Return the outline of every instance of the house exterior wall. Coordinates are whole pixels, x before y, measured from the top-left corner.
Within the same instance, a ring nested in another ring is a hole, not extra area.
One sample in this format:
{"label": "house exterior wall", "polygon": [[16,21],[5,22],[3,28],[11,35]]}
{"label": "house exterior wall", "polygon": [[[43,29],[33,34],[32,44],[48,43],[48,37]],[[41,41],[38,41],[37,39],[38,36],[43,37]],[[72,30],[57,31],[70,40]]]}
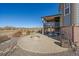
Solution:
{"label": "house exterior wall", "polygon": [[71,24],[70,15],[66,15],[65,17],[64,15],[64,26],[70,26]]}
{"label": "house exterior wall", "polygon": [[71,10],[70,12],[71,8],[71,5],[69,3],[65,3],[64,6],[64,26],[70,26],[71,24]]}
{"label": "house exterior wall", "polygon": [[77,16],[76,25],[77,23],[79,27],[79,3],[77,3],[76,10],[76,15],[77,13],[76,18]]}
{"label": "house exterior wall", "polygon": [[64,18],[62,14],[60,17],[60,27],[62,27],[63,23],[63,18]]}
{"label": "house exterior wall", "polygon": [[71,6],[71,15],[72,23],[76,25],[77,26],[79,26],[79,3],[72,3]]}
{"label": "house exterior wall", "polygon": [[71,6],[71,10],[72,8],[71,13],[72,24],[74,24],[74,32],[73,33],[74,37],[73,38],[75,43],[76,41],[76,43],[79,47],[79,38],[78,40],[79,36],[79,3],[72,3]]}
{"label": "house exterior wall", "polygon": [[[61,11],[64,11],[62,14],[64,15],[63,23],[62,27],[63,26],[61,29],[61,32],[65,34],[64,35],[68,38],[72,40],[74,40],[74,42],[77,42],[78,47],[79,45],[79,38],[78,40],[79,36],[79,3],[71,3],[69,7],[70,9],[69,10],[69,14],[65,15],[65,7],[66,8],[64,3],[63,6],[64,4],[64,9]],[[72,29],[72,27],[73,27],[73,28]]]}
{"label": "house exterior wall", "polygon": [[[69,7],[67,3],[65,7],[65,5],[66,4],[62,4],[62,5],[64,8],[62,10],[62,15],[63,13],[62,18],[62,22],[61,29],[61,33],[63,33],[65,35],[63,36],[67,38],[65,39],[72,39],[72,28],[71,24],[72,26],[71,21],[71,13],[70,9],[71,5],[69,3]],[[67,8],[69,8],[69,13],[65,14]],[[63,6],[63,5],[64,5],[64,6]]]}
{"label": "house exterior wall", "polygon": [[60,19],[60,27],[62,27],[64,23],[64,3],[61,3],[59,6],[59,13],[61,14]]}
{"label": "house exterior wall", "polygon": [[68,39],[72,39],[72,26],[65,26],[64,28],[63,26],[61,32],[63,33],[65,38]]}
{"label": "house exterior wall", "polygon": [[74,40],[76,43],[78,47],[79,45],[79,26],[75,26],[74,29]]}

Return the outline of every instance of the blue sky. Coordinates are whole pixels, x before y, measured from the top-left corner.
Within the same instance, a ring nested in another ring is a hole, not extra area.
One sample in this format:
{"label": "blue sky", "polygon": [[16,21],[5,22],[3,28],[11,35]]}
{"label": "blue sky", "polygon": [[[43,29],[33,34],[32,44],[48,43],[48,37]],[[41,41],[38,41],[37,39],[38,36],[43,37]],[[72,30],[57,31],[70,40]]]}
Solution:
{"label": "blue sky", "polygon": [[15,3],[8,3],[10,4],[6,3],[2,4],[4,3],[0,3],[0,27],[5,26],[9,26],[22,27],[41,27],[42,25],[41,17],[44,16],[52,15],[57,14],[58,14],[58,4],[56,3],[21,3],[17,4],[19,3],[13,4]]}

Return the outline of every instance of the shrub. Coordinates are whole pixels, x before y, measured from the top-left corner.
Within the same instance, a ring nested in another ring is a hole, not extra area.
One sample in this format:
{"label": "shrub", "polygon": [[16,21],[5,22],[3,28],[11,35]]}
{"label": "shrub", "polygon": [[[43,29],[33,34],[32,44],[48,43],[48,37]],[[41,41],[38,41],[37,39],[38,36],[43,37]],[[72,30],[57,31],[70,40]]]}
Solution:
{"label": "shrub", "polygon": [[13,37],[20,37],[22,35],[22,31],[19,31],[15,33],[14,32]]}
{"label": "shrub", "polygon": [[10,39],[7,35],[3,35],[5,36],[0,36],[0,43],[1,43]]}
{"label": "shrub", "polygon": [[26,31],[26,35],[30,35],[31,32],[28,30]]}

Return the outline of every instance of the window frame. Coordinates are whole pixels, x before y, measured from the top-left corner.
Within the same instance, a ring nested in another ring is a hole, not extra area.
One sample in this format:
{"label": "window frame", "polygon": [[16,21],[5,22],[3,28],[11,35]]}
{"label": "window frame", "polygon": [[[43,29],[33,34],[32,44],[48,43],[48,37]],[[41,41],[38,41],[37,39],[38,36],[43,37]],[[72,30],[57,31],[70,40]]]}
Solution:
{"label": "window frame", "polygon": [[[70,14],[70,2],[69,4],[68,2],[69,6],[66,6],[64,3],[64,16],[66,16]],[[66,14],[65,12],[67,8],[68,9],[69,7],[69,13]]]}

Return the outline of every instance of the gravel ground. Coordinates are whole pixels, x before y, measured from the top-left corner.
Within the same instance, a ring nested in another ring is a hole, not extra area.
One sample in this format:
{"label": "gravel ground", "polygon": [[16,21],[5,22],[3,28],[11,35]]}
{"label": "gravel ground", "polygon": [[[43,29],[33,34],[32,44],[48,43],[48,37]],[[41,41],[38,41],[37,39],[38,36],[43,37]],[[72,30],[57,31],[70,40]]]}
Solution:
{"label": "gravel ground", "polygon": [[26,51],[17,46],[15,50],[11,53],[7,54],[7,56],[79,56],[79,51],[78,49],[76,55],[75,52],[70,51],[70,50],[58,53],[53,53],[47,54],[49,53],[45,54],[47,53],[37,53]]}
{"label": "gravel ground", "polygon": [[12,51],[12,49],[13,51],[17,43],[17,39],[15,38],[11,38],[11,39],[4,42],[0,43],[0,56],[2,56],[6,55]]}

